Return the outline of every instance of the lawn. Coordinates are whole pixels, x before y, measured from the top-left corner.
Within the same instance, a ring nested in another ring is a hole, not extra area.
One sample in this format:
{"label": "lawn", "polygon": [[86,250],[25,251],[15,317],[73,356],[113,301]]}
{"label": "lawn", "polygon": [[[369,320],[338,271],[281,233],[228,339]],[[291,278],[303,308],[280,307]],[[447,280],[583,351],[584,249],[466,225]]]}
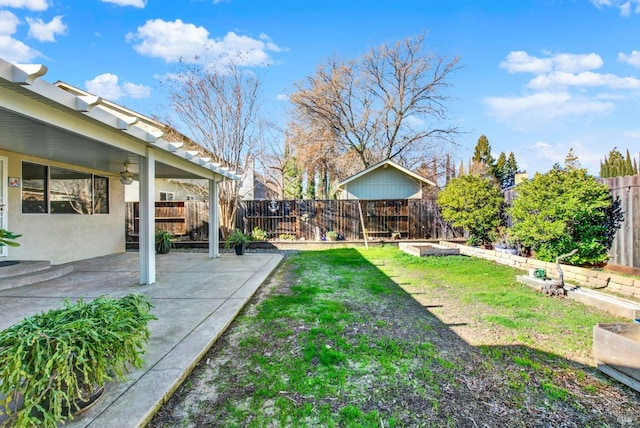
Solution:
{"label": "lawn", "polygon": [[571,301],[543,296],[515,282],[516,270],[479,259],[465,257],[415,258],[389,246],[382,248],[292,252],[173,397],[150,422],[153,427],[196,426],[251,427],[282,426],[350,426],[357,427],[444,426],[577,427],[638,426],[640,419],[640,394],[606,377],[594,369],[591,354],[591,331],[596,322],[615,322],[616,318]]}

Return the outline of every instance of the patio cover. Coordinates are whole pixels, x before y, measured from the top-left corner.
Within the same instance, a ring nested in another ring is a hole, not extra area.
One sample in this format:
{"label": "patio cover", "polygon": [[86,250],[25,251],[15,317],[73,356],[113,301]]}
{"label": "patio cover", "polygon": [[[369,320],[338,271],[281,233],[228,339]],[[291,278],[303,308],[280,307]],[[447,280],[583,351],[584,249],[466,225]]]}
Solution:
{"label": "patio cover", "polygon": [[151,284],[156,281],[154,237],[155,233],[154,186],[155,178],[209,179],[209,204],[210,210],[209,257],[218,257],[218,183],[225,179],[236,180],[240,177],[218,163],[199,156],[197,152],[181,149],[181,143],[164,139],[162,130],[151,126],[144,116],[123,108],[119,110],[109,103],[94,95],[76,95],[47,82],[41,78],[48,71],[45,66],[37,64],[12,64],[0,58],[0,148],[10,151],[99,170],[117,177],[126,162],[130,164],[129,170],[140,183],[140,284]]}

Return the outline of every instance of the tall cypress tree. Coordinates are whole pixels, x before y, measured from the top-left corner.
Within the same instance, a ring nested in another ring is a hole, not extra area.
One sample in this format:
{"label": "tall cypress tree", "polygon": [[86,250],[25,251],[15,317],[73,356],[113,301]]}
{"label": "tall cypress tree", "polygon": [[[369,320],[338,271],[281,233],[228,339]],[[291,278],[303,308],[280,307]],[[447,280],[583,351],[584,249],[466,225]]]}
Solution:
{"label": "tall cypress tree", "polygon": [[633,168],[633,167],[630,154],[628,148],[626,151],[625,166],[625,170],[624,175],[634,175]]}

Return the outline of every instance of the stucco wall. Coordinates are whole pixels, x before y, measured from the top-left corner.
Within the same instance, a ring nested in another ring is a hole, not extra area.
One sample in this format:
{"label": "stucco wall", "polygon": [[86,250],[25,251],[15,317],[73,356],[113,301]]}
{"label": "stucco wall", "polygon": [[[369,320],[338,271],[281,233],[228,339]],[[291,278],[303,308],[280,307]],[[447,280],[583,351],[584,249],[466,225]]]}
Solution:
{"label": "stucco wall", "polygon": [[[124,192],[122,184],[114,177],[109,177],[109,195],[110,203],[109,214],[88,215],[70,214],[21,214],[21,187],[12,187],[8,189],[8,230],[23,235],[19,239],[20,247],[9,248],[7,260],[49,260],[53,265],[125,251],[124,214]],[[47,165],[57,166],[98,175],[107,176],[107,174],[72,165],[60,163],[0,150],[0,156],[8,157],[8,172],[10,177],[17,177],[21,179],[22,161],[27,161]]]}
{"label": "stucco wall", "polygon": [[[609,271],[591,269],[562,264],[562,269],[565,282],[586,287],[606,290],[627,297],[640,300],[640,280],[630,277],[614,274]],[[494,250],[490,250],[442,241],[441,240],[440,244],[459,248],[461,253],[465,255],[487,259],[502,264],[525,270],[538,268],[545,269],[548,277],[557,278],[557,272],[555,263],[541,261],[530,258],[522,257],[498,252]]]}

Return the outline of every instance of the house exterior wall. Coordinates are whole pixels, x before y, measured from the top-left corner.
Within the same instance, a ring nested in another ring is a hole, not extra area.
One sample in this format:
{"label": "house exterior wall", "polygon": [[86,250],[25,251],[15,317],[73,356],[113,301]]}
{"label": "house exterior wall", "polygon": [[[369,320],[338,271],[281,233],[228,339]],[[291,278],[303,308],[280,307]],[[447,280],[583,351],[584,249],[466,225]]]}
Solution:
{"label": "house exterior wall", "polygon": [[388,168],[378,168],[346,184],[343,189],[338,194],[338,199],[362,199],[366,200],[393,199],[420,199],[422,195],[420,183],[395,168],[390,167]]}
{"label": "house exterior wall", "polygon": [[[174,193],[174,201],[186,201],[188,196],[194,196],[195,200],[202,201],[207,199],[208,185],[207,180],[181,180],[175,180],[157,179],[155,182],[155,200],[160,202],[160,192],[167,192]],[[125,190],[125,202],[139,202],[139,182],[134,180],[131,185],[124,186]],[[191,184],[195,182],[200,184]]]}
{"label": "house exterior wall", "polygon": [[[8,230],[22,235],[17,241],[21,246],[9,248],[7,260],[46,260],[55,265],[104,255],[125,252],[124,216],[124,187],[116,177],[109,177],[109,214],[82,215],[78,214],[22,214],[21,187],[8,187]],[[22,162],[26,161],[45,165],[56,166],[103,176],[107,174],[72,165],[0,150],[0,156],[8,157],[8,176],[22,179]]]}

